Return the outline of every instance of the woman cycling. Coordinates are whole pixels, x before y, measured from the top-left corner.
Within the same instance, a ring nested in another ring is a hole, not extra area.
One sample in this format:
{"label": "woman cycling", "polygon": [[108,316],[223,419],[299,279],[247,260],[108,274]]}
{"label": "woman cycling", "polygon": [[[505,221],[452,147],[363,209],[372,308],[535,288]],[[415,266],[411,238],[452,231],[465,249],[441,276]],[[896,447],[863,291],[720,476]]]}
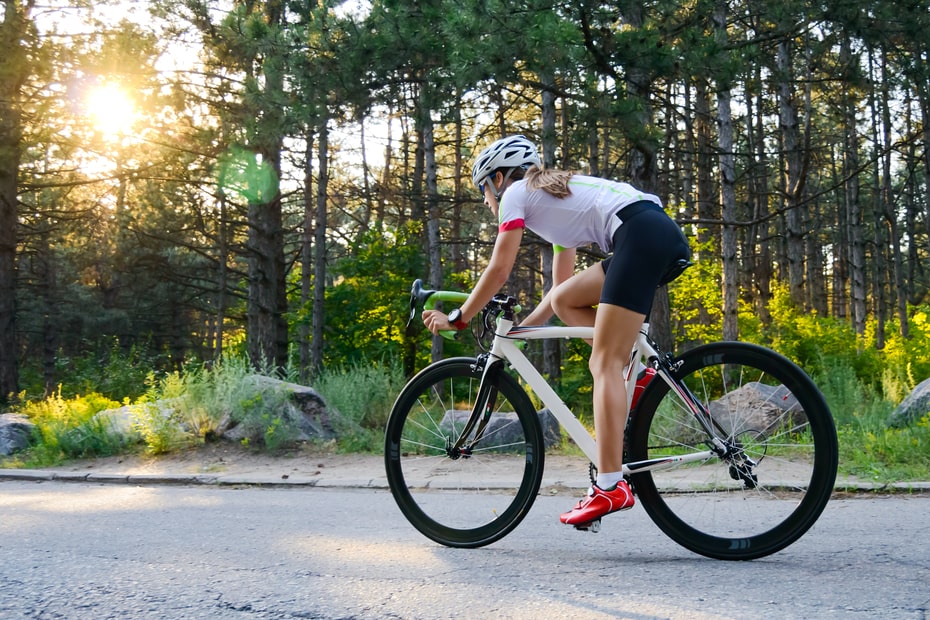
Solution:
{"label": "woman cycling", "polygon": [[[626,386],[620,378],[629,361],[639,331],[650,310],[655,290],[675,263],[690,256],[689,246],[679,227],[665,213],[658,198],[626,184],[560,170],[544,169],[534,145],[523,136],[511,136],[494,142],[476,157],[471,177],[499,222],[498,232],[490,262],[464,304],[447,315],[438,311],[423,312],[424,323],[433,334],[450,329],[463,329],[506,283],[516,260],[525,227],[553,244],[552,287],[537,307],[520,324],[528,325],[544,324],[554,313],[567,325],[595,327],[589,366],[593,381],[593,406],[598,456],[598,478],[584,499],[559,518],[565,524],[583,525],[613,512],[634,506],[632,493],[622,474],[623,435],[628,413]],[[577,247],[593,243],[612,256],[573,276]]]}

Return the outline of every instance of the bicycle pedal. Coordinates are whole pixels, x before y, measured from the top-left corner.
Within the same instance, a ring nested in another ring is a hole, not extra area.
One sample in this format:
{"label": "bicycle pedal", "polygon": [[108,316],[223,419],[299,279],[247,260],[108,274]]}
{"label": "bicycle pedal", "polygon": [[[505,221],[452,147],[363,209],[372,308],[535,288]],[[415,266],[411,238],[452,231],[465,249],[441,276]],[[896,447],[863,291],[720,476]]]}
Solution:
{"label": "bicycle pedal", "polygon": [[578,524],[574,526],[576,530],[583,531],[588,531],[592,533],[597,533],[600,531],[601,523],[601,519],[599,518],[592,521],[586,523]]}

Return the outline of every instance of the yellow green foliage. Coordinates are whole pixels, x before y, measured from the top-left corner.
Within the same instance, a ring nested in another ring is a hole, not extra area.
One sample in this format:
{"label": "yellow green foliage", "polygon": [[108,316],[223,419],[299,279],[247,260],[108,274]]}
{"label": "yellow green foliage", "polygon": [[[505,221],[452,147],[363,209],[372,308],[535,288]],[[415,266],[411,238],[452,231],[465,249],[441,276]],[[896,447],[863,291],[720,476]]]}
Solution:
{"label": "yellow green foliage", "polygon": [[56,463],[63,458],[73,458],[89,456],[102,456],[116,453],[121,448],[121,440],[109,432],[109,421],[104,417],[96,416],[99,412],[120,407],[120,403],[96,393],[64,399],[59,391],[46,399],[26,402],[19,408],[19,412],[26,416],[37,426],[41,441],[33,451],[33,458],[40,464]]}
{"label": "yellow green foliage", "polygon": [[722,331],[722,311],[721,266],[718,260],[701,261],[698,256],[712,252],[709,241],[705,248],[693,241],[692,248],[694,264],[669,285],[669,295],[674,325],[672,331],[683,335],[683,341],[700,343],[720,340]]}

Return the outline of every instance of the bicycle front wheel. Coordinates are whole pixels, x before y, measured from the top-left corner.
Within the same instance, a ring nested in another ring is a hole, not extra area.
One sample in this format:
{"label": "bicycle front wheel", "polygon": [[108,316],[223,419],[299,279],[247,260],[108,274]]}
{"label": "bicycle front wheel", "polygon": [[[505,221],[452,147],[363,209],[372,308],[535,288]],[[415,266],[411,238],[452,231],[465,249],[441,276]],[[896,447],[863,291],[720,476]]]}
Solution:
{"label": "bicycle front wheel", "polygon": [[762,347],[738,342],[721,342],[697,348],[675,360],[675,376],[702,405],[715,442],[680,396],[660,379],[649,384],[631,418],[629,462],[686,455],[714,449],[715,457],[676,467],[633,474],[630,479],[647,513],[666,535],[686,548],[708,557],[731,560],[750,560],[782,550],[805,533],[820,516],[832,492],[837,470],[838,448],[834,423],[824,398],[807,374],[787,358]]}
{"label": "bicycle front wheel", "polygon": [[525,391],[514,378],[500,369],[493,370],[486,379],[496,391],[496,398],[485,407],[488,423],[476,440],[474,430],[462,451],[455,448],[477,398],[482,374],[474,358],[453,358],[432,364],[416,375],[401,392],[390,414],[385,437],[385,461],[388,483],[399,508],[415,528],[434,541],[451,547],[480,547],[500,539],[516,527],[532,506],[542,479],[544,455],[542,432],[537,413]]}

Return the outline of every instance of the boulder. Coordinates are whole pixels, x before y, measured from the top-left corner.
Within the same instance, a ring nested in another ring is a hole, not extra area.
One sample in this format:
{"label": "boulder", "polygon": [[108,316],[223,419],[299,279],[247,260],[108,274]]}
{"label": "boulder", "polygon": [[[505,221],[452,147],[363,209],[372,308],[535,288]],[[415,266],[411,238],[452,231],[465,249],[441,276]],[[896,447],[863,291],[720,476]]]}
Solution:
{"label": "boulder", "polygon": [[[716,421],[728,432],[732,431],[731,424],[738,422],[739,427],[737,431],[756,431],[770,435],[777,426],[800,423],[805,421],[792,414],[802,414],[798,401],[790,391],[782,385],[773,386],[756,382],[750,382],[708,405],[709,411]],[[738,418],[734,419],[732,412],[739,412]]]}
{"label": "boulder", "polygon": [[36,427],[27,417],[17,414],[8,413],[4,414],[0,414],[0,456],[9,456],[15,452],[29,447],[32,441]]}
{"label": "boulder", "polygon": [[912,392],[906,397],[892,413],[889,418],[887,424],[892,427],[905,427],[915,423],[925,416],[930,412],[930,379],[926,379],[916,386]]}
{"label": "boulder", "polygon": [[[508,445],[522,437],[522,430],[517,421],[517,414],[513,412],[498,412],[493,414],[485,432],[486,437],[493,436],[495,444]],[[560,427],[556,419],[547,408],[537,412],[543,432],[544,446],[548,448],[559,444],[561,440]],[[440,428],[446,432],[450,432],[454,427],[458,432],[466,425],[471,412],[464,410],[448,410],[440,423]]]}
{"label": "boulder", "polygon": [[[295,425],[297,433],[293,439],[297,441],[320,440],[333,439],[336,435],[333,420],[333,415],[325,401],[313,388],[260,375],[253,375],[248,378],[255,383],[257,390],[264,388],[282,389],[288,392],[289,397],[285,405],[285,411],[279,412],[279,417]],[[245,438],[256,439],[248,436],[253,430],[244,428],[227,416],[220,422],[217,432],[221,437],[237,441]]]}
{"label": "boulder", "polygon": [[[94,420],[100,422],[105,425],[111,435],[118,437],[121,442],[125,444],[130,444],[138,441],[142,438],[134,426],[137,419],[139,409],[139,405],[127,405],[114,409],[104,410],[99,412],[94,416]],[[165,415],[170,415],[170,410]]]}

